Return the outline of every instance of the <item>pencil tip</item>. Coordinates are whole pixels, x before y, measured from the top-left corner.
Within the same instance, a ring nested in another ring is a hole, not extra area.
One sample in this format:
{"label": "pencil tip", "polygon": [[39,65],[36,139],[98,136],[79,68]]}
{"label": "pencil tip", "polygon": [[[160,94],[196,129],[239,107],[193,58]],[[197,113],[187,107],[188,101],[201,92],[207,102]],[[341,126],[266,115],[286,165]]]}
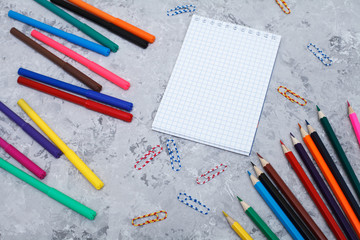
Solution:
{"label": "pencil tip", "polygon": [[280,142],[283,146],[284,144],[281,139]]}
{"label": "pencil tip", "polygon": [[298,123],[299,128],[302,128],[300,124]]}
{"label": "pencil tip", "polygon": [[320,109],[316,104],[317,111],[320,111]]}
{"label": "pencil tip", "polygon": [[241,203],[242,199],[237,196],[238,199]]}
{"label": "pencil tip", "polygon": [[307,125],[310,125],[308,121],[306,119],[305,121]]}
{"label": "pencil tip", "polygon": [[295,139],[295,136],[290,132],[291,137],[294,137]]}
{"label": "pencil tip", "polygon": [[248,175],[251,176],[251,175],[250,171],[247,171]]}
{"label": "pencil tip", "polygon": [[256,153],[259,158],[264,158],[258,153]]}
{"label": "pencil tip", "polygon": [[347,101],[348,107],[350,107],[350,105],[349,101]]}
{"label": "pencil tip", "polygon": [[254,167],[256,165],[251,161],[252,166]]}
{"label": "pencil tip", "polygon": [[223,211],[222,211],[225,217],[229,216]]}

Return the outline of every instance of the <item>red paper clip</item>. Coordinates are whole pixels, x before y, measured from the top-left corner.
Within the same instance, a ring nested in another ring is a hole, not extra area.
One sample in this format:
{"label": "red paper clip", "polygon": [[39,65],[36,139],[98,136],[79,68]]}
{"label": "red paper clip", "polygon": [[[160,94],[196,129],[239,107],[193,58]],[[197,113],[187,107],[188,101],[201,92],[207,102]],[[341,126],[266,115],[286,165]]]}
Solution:
{"label": "red paper clip", "polygon": [[[154,147],[150,150],[138,161],[136,163],[134,166],[137,170],[140,170],[145,166],[158,155],[160,154],[163,149],[160,145],[158,145]],[[140,167],[138,168],[137,166],[142,160],[146,160],[144,164]],[[157,153],[155,149],[156,149],[159,148],[160,148],[160,149]],[[149,158],[147,161],[148,156]]]}
{"label": "red paper clip", "polygon": [[[152,223],[164,220],[167,218],[167,212],[162,210],[152,213],[148,214],[146,214],[142,216],[138,217],[132,219],[132,225],[135,226],[141,226]],[[148,220],[142,223],[138,224],[134,224],[134,221],[140,219],[148,217],[150,217],[151,216],[156,216],[156,218],[154,219]],[[164,217],[160,219],[158,214],[161,214],[159,213],[164,213],[165,215]]]}
{"label": "red paper clip", "polygon": [[[209,181],[211,180],[220,174],[220,173],[224,172],[227,167],[227,165],[219,164],[221,165],[217,166],[214,168],[201,175],[201,176],[197,178],[196,182],[199,184],[204,184]],[[213,172],[217,170],[222,167],[223,166],[225,167],[221,170],[215,173],[210,176],[207,176],[208,174]],[[206,179],[202,182],[201,182],[198,180],[202,178],[204,178]]]}

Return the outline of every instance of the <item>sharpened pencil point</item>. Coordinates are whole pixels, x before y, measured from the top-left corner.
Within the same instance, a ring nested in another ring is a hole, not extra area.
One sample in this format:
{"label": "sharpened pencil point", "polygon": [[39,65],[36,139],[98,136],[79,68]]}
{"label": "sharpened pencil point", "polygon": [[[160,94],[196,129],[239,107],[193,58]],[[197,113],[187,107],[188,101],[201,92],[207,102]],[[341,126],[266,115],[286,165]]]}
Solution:
{"label": "sharpened pencil point", "polygon": [[349,101],[347,101],[348,107],[350,107],[350,105]]}
{"label": "sharpened pencil point", "polygon": [[320,111],[320,109],[316,104],[317,111]]}
{"label": "sharpened pencil point", "polygon": [[298,123],[299,128],[302,128],[300,124]]}
{"label": "sharpened pencil point", "polygon": [[257,155],[259,158],[263,158],[258,152]]}
{"label": "sharpened pencil point", "polygon": [[295,138],[295,137],[290,131],[290,135]]}
{"label": "sharpened pencil point", "polygon": [[280,142],[283,146],[284,144],[281,139]]}
{"label": "sharpened pencil point", "polygon": [[222,211],[225,217],[229,216],[223,211]]}
{"label": "sharpened pencil point", "polygon": [[310,125],[308,121],[306,119],[305,121],[307,125]]}
{"label": "sharpened pencil point", "polygon": [[238,199],[241,203],[242,199],[237,196]]}
{"label": "sharpened pencil point", "polygon": [[251,174],[248,170],[247,172],[250,177],[251,175]]}
{"label": "sharpened pencil point", "polygon": [[255,165],[252,161],[251,163],[254,168]]}

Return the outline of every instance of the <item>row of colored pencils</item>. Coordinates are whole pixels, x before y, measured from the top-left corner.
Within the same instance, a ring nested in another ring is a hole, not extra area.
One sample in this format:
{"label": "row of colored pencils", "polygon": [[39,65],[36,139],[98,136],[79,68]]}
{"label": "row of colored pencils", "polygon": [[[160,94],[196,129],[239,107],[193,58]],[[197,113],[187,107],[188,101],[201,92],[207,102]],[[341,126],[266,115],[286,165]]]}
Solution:
{"label": "row of colored pencils", "polygon": [[[308,171],[313,181],[321,193],[322,197],[320,195],[291,150],[280,140],[281,146],[284,154],[309,195],[319,210],[336,239],[344,240],[349,239],[353,240],[360,239],[360,207],[355,197],[346,183],[335,163],[315,129],[306,121],[307,128],[308,132],[298,124],[302,138],[306,147],[315,161],[317,168],[314,164],[302,143],[291,133],[290,134],[293,145]],[[258,192],[294,240],[305,240],[325,240],[327,238],[286,184],[271,164],[258,154],[261,164],[266,173],[262,171],[252,162],[257,178],[248,171],[251,181]],[[360,198],[360,185],[357,177],[326,116],[317,107],[319,119],[346,172],[358,198]],[[243,201],[238,197],[243,208],[246,213],[265,236],[268,240],[279,239],[271,230],[256,212],[253,208]],[[247,240],[252,238],[241,226],[225,213],[224,213],[229,223],[237,234],[243,239]],[[360,124],[356,115],[348,102],[349,117],[360,145]]]}

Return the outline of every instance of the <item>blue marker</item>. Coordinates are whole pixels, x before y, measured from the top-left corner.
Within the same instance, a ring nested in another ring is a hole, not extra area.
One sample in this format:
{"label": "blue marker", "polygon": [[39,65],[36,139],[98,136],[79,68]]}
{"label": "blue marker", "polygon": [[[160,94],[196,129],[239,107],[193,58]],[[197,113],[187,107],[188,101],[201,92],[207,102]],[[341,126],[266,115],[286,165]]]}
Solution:
{"label": "blue marker", "polygon": [[39,74],[23,68],[19,68],[18,73],[19,75],[50,85],[70,92],[81,95],[94,100],[128,111],[131,111],[133,107],[133,104],[129,102],[116,98],[100,93],[90,90],[86,89],[64,82]]}
{"label": "blue marker", "polygon": [[26,16],[11,10],[7,13],[9,17],[24,23],[52,34],[67,40],[68,41],[75,44],[88,49],[92,51],[96,52],[105,56],[109,56],[110,52],[110,49],[108,48],[75,35],[70,33],[65,32],[59,29],[53,27],[41,22]]}
{"label": "blue marker", "polygon": [[264,186],[261,182],[248,171],[248,173],[253,184],[255,188],[267,204],[283,225],[294,240],[304,240],[303,236],[302,236],[296,228],[283,211]]}

